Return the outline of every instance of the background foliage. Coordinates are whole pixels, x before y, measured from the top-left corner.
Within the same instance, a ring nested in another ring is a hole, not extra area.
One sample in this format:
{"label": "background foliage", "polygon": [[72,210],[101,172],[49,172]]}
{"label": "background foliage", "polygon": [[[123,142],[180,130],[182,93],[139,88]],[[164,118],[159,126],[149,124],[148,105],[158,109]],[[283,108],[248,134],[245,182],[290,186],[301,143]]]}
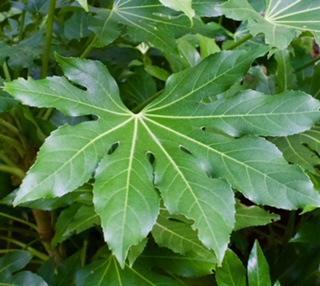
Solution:
{"label": "background foliage", "polygon": [[0,284],[7,285],[243,285],[320,285],[319,270],[320,256],[319,191],[320,141],[319,118],[320,75],[319,60],[320,3],[315,0],[281,0],[277,1],[233,0],[224,1],[188,0],[5,0],[0,3],[0,244]]}

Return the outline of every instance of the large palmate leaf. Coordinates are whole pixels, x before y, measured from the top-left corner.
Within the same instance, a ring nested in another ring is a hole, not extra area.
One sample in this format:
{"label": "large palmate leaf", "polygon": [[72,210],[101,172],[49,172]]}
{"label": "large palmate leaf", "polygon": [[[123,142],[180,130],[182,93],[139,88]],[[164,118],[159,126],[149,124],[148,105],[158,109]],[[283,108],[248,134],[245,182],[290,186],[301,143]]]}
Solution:
{"label": "large palmate leaf", "polygon": [[309,31],[313,33],[319,43],[320,39],[320,2],[312,0],[270,0],[266,1],[266,6],[263,12],[258,11],[246,0],[230,0],[223,5],[223,11],[226,16],[238,20],[248,20],[248,28],[253,35],[264,33],[266,42],[271,45],[282,49],[288,46],[292,40],[304,31]]}
{"label": "large palmate leaf", "polygon": [[[231,186],[237,189],[253,202],[286,209],[294,209],[320,205],[320,197],[307,176],[297,167],[287,163],[278,149],[266,140],[252,135],[287,135],[303,131],[311,127],[320,116],[318,111],[319,103],[306,94],[299,92],[268,96],[249,91],[230,99],[221,99],[207,106],[201,100],[220,94],[242,79],[254,59],[266,52],[263,48],[249,54],[245,51],[223,52],[210,56],[197,66],[170,77],[162,94],[139,113],[134,114],[122,103],[116,83],[102,63],[74,58],[57,58],[66,77],[52,77],[39,81],[19,79],[5,85],[5,90],[24,103],[31,106],[54,107],[71,116],[94,115],[96,119],[73,126],[63,126],[54,131],[41,148],[36,162],[29,171],[21,186],[14,203],[18,204],[39,199],[61,196],[74,190],[94,177],[93,200],[96,212],[100,217],[105,239],[113,253],[123,267],[130,247],[139,243],[152,229],[159,213],[160,197],[155,187],[159,190],[165,206],[171,214],[181,214],[194,222],[192,227],[197,230],[200,241],[215,253],[218,262],[222,261],[235,221],[235,201]],[[236,136],[248,134],[252,137],[233,138],[223,132]]]}

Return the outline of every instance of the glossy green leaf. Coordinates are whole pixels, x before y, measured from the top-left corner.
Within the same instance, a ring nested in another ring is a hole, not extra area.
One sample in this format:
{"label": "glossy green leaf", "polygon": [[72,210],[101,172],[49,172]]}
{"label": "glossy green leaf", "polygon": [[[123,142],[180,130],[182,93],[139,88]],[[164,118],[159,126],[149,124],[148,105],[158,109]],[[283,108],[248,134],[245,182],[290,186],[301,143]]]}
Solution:
{"label": "glossy green leaf", "polygon": [[217,268],[216,272],[216,276],[215,276],[218,286],[245,286],[247,285],[246,280],[246,271],[241,261],[235,253],[230,250],[229,249],[226,253],[226,254],[221,267]]}
{"label": "glossy green leaf", "polygon": [[269,271],[269,267],[268,263],[258,242],[259,241],[255,241],[248,260],[247,270],[248,272],[248,276],[249,286],[271,286],[271,283]]}
{"label": "glossy green leaf", "polygon": [[238,202],[236,205],[236,219],[235,230],[243,229],[244,228],[254,226],[260,226],[265,225],[271,223],[280,219],[280,216],[276,214],[267,211],[257,206],[251,206],[249,207],[242,204]]}
{"label": "glossy green leaf", "polygon": [[223,5],[223,13],[228,17],[237,20],[248,21],[248,27],[250,32],[254,35],[261,33],[265,35],[266,42],[272,46],[282,49],[286,48],[292,40],[304,31],[309,31],[313,33],[317,41],[320,41],[320,4],[318,1],[310,0],[270,0],[266,1],[266,6],[264,11],[258,11],[246,0],[230,0]]}
{"label": "glossy green leaf", "polygon": [[[62,196],[87,182],[94,175],[93,202],[97,213],[100,217],[105,239],[113,253],[123,267],[130,248],[143,240],[155,225],[159,212],[160,197],[154,186],[159,190],[165,206],[171,214],[181,214],[194,221],[193,228],[197,230],[200,241],[207,247],[213,250],[219,263],[223,259],[235,221],[234,196],[231,186],[237,189],[253,202],[286,209],[293,209],[320,205],[320,196],[314,189],[310,180],[298,167],[289,165],[276,147],[265,139],[252,137],[233,138],[222,134],[221,127],[227,126],[226,132],[234,136],[245,135],[287,135],[309,129],[319,117],[319,102],[298,91],[272,97],[250,91],[230,99],[222,99],[206,106],[201,100],[228,90],[235,82],[240,81],[254,59],[266,52],[264,48],[249,53],[243,51],[223,52],[210,56],[198,65],[170,77],[162,94],[139,113],[133,114],[121,101],[116,83],[102,63],[74,58],[57,58],[66,77],[52,77],[38,81],[19,79],[5,85],[5,90],[27,105],[42,107],[54,107],[70,116],[94,115],[95,120],[83,122],[75,126],[63,126],[54,131],[41,148],[36,162],[29,171],[21,186],[14,203],[17,204],[35,200]],[[265,126],[266,117],[272,124]],[[81,89],[72,83],[85,87]]]}

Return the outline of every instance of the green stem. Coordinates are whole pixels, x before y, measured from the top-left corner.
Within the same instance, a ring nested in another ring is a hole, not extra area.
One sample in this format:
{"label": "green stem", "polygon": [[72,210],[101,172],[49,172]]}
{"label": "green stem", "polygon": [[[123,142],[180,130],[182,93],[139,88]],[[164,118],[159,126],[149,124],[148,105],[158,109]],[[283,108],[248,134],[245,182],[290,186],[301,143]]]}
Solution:
{"label": "green stem", "polygon": [[18,36],[19,40],[22,40],[23,36],[25,22],[25,18],[26,12],[25,9],[22,13],[19,26],[19,34]]}
{"label": "green stem", "polygon": [[7,129],[8,130],[12,132],[13,134],[18,135],[20,134],[19,130],[13,125],[7,121],[3,120],[5,119],[0,118],[0,125],[1,125]]}
{"label": "green stem", "polygon": [[21,157],[23,157],[24,152],[20,144],[20,142],[8,136],[1,134],[0,135],[0,140],[7,142],[9,144],[15,148]]}
{"label": "green stem", "polygon": [[21,179],[23,179],[25,175],[25,173],[20,169],[16,167],[4,165],[2,164],[0,164],[0,172],[3,172],[11,174]]}
{"label": "green stem", "polygon": [[80,58],[86,58],[93,48],[96,41],[98,37],[97,36],[96,34],[94,37],[93,36],[89,43],[86,47],[85,49],[80,56]]}
{"label": "green stem", "polygon": [[45,254],[32,247],[31,247],[24,243],[20,241],[16,240],[12,238],[9,238],[4,236],[0,236],[0,240],[11,242],[11,243],[19,246],[24,249],[28,251],[33,255],[36,257],[40,258],[41,260],[45,261],[49,259],[49,258],[50,257]]}
{"label": "green stem", "polygon": [[[93,49],[95,44],[98,39],[98,35],[96,33],[89,42],[89,43],[86,47],[82,54],[81,53],[80,58],[84,58],[88,56],[88,55],[92,50]],[[114,10],[112,8],[111,10],[103,25],[101,29],[101,31],[104,31],[108,23],[112,16]]]}
{"label": "green stem", "polygon": [[88,245],[88,240],[86,239],[85,238],[82,249],[81,250],[81,266],[84,267],[86,262],[86,256]]}
{"label": "green stem", "polygon": [[47,121],[48,120],[49,120],[54,110],[53,108],[48,108],[45,112],[43,116],[42,115],[42,119]]}
{"label": "green stem", "polygon": [[6,61],[3,63],[3,70],[6,81],[11,81],[11,77]]}
{"label": "green stem", "polygon": [[20,249],[0,249],[0,254],[6,254],[10,252],[13,252],[18,250]]}
{"label": "green stem", "polygon": [[48,68],[51,51],[52,35],[53,30],[54,14],[56,6],[56,0],[51,0],[50,3],[48,14],[47,24],[46,35],[46,42],[45,42],[43,54],[42,59],[42,71],[41,75],[43,79],[46,77],[48,73]]}
{"label": "green stem", "polygon": [[235,49],[244,43],[248,41],[254,37],[250,34],[249,34],[245,36],[238,41],[234,43],[227,48],[228,50],[232,50]]}
{"label": "green stem", "polygon": [[15,163],[2,152],[0,150],[0,160],[4,162],[5,164],[9,166],[13,166],[16,167]]}
{"label": "green stem", "polygon": [[160,91],[156,93],[152,96],[148,98],[140,104],[136,106],[136,107],[132,109],[132,112],[137,113],[138,113],[146,107],[147,105],[160,96],[162,91]]}
{"label": "green stem", "polygon": [[17,217],[11,215],[6,213],[0,212],[0,216],[13,220],[20,223],[28,226],[34,229],[35,230],[37,230],[37,226],[34,224]]}
{"label": "green stem", "polygon": [[296,69],[295,68],[295,72],[299,72],[315,64],[320,61],[320,57],[317,57],[313,59],[305,64],[301,66]]}

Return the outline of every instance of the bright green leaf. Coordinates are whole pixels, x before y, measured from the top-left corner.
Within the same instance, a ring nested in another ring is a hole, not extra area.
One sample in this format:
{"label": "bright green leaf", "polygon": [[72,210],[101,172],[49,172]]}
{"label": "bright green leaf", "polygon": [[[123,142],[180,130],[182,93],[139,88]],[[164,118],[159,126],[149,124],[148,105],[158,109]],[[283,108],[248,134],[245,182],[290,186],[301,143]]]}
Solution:
{"label": "bright green leaf", "polygon": [[168,7],[177,11],[181,11],[185,13],[189,18],[191,21],[194,16],[195,16],[195,12],[192,8],[192,0],[160,0],[160,1],[164,6]]}
{"label": "bright green leaf", "polygon": [[87,11],[89,10],[87,0],[76,0],[83,8],[86,12]]}
{"label": "bright green leaf", "polygon": [[249,286],[271,286],[271,283],[269,271],[269,267],[268,263],[258,242],[259,241],[255,241],[248,260],[247,270],[248,272],[248,276]]}

